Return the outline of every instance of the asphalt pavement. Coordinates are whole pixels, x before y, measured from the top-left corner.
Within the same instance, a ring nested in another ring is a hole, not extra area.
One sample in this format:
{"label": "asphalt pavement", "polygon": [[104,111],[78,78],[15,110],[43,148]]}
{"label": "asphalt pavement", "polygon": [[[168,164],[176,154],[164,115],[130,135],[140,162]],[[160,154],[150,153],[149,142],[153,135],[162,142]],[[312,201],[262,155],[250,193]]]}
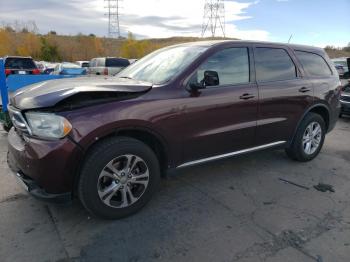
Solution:
{"label": "asphalt pavement", "polygon": [[[134,261],[222,261],[253,262],[257,261],[278,262],[306,262],[310,261],[327,262],[350,262],[350,118],[344,118],[339,120],[335,129],[326,138],[325,144],[319,156],[313,161],[306,163],[298,163],[287,158],[283,150],[262,151],[189,168],[178,170],[162,181],[161,188],[148,205],[138,213],[122,220],[108,221],[92,217],[86,212],[78,201],[65,205],[55,205],[41,202],[28,195],[17,182],[6,163],[7,142],[6,133],[0,130],[0,262],[27,261]],[[332,186],[335,192],[320,192],[313,187],[320,183]]]}

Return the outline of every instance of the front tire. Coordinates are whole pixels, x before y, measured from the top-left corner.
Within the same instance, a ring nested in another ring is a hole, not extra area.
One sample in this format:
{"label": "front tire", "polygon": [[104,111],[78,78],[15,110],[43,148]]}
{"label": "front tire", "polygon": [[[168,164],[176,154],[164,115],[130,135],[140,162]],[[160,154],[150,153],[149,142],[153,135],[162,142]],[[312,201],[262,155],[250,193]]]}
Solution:
{"label": "front tire", "polygon": [[326,131],[326,127],[324,119],[319,115],[315,113],[308,113],[302,121],[298,128],[294,138],[290,146],[286,150],[287,155],[294,160],[298,161],[303,162],[309,161],[315,158],[319,153],[322,148],[324,142]]}
{"label": "front tire", "polygon": [[79,197],[82,203],[87,210],[94,215],[107,219],[117,219],[131,215],[139,210],[150,200],[152,195],[156,191],[160,181],[160,171],[158,159],[153,151],[146,145],[140,141],[132,138],[124,137],[117,137],[104,140],[95,146],[88,155],[84,163],[82,168],[78,185],[78,191]]}

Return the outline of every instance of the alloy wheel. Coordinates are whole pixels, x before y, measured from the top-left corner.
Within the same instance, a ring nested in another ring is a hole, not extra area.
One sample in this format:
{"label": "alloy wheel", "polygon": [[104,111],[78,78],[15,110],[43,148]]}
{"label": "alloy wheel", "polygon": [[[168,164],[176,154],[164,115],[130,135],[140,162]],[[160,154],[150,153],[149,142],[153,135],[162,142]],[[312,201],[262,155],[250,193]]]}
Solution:
{"label": "alloy wheel", "polygon": [[305,153],[305,154],[310,155],[314,154],[319,147],[322,139],[322,129],[319,123],[315,122],[311,122],[307,127],[303,135],[303,141],[302,139],[303,149]]}
{"label": "alloy wheel", "polygon": [[149,182],[149,170],[145,161],[136,155],[128,154],[126,155],[118,156],[112,160],[104,167],[99,176],[97,186],[98,194],[102,202],[108,206],[115,208],[124,208],[130,206],[140,199],[146,190]]}

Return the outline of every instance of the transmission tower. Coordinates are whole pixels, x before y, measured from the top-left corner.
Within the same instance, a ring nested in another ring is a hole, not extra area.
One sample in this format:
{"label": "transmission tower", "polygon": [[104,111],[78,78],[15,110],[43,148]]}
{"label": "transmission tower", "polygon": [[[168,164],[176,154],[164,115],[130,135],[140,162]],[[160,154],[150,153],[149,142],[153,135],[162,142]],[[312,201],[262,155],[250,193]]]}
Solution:
{"label": "transmission tower", "polygon": [[204,8],[204,12],[202,28],[202,37],[204,37],[207,31],[209,31],[211,35],[211,37],[215,37],[218,29],[221,31],[220,34],[222,33],[222,36],[225,37],[225,9],[224,0],[206,0],[205,3]]}
{"label": "transmission tower", "polygon": [[109,11],[105,14],[108,18],[108,36],[111,38],[119,38],[121,37],[120,32],[119,18],[120,12],[120,2],[123,0],[105,0],[103,1],[107,2],[107,6],[104,7]]}

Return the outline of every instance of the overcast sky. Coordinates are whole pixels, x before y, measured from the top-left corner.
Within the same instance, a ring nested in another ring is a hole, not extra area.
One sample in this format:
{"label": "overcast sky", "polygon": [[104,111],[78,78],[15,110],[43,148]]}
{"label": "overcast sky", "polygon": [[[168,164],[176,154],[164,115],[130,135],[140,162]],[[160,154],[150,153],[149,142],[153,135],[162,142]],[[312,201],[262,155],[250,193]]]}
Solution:
{"label": "overcast sky", "polygon": [[[263,40],[286,42],[291,34],[293,34],[291,42],[314,45],[323,47],[327,45],[344,46],[350,42],[350,21],[349,16],[350,0],[272,0],[230,1],[226,0],[225,4],[226,14],[226,36],[244,39]],[[44,33],[53,30],[60,34],[73,34],[81,33],[88,34],[92,33],[101,36],[107,36],[107,19],[104,15],[106,3],[102,0],[0,0],[0,21],[10,23],[15,20],[24,21],[35,20],[40,32]],[[120,19],[122,34],[126,35],[129,30],[139,38],[154,38],[176,36],[200,36],[203,17],[204,0],[123,0]]]}

